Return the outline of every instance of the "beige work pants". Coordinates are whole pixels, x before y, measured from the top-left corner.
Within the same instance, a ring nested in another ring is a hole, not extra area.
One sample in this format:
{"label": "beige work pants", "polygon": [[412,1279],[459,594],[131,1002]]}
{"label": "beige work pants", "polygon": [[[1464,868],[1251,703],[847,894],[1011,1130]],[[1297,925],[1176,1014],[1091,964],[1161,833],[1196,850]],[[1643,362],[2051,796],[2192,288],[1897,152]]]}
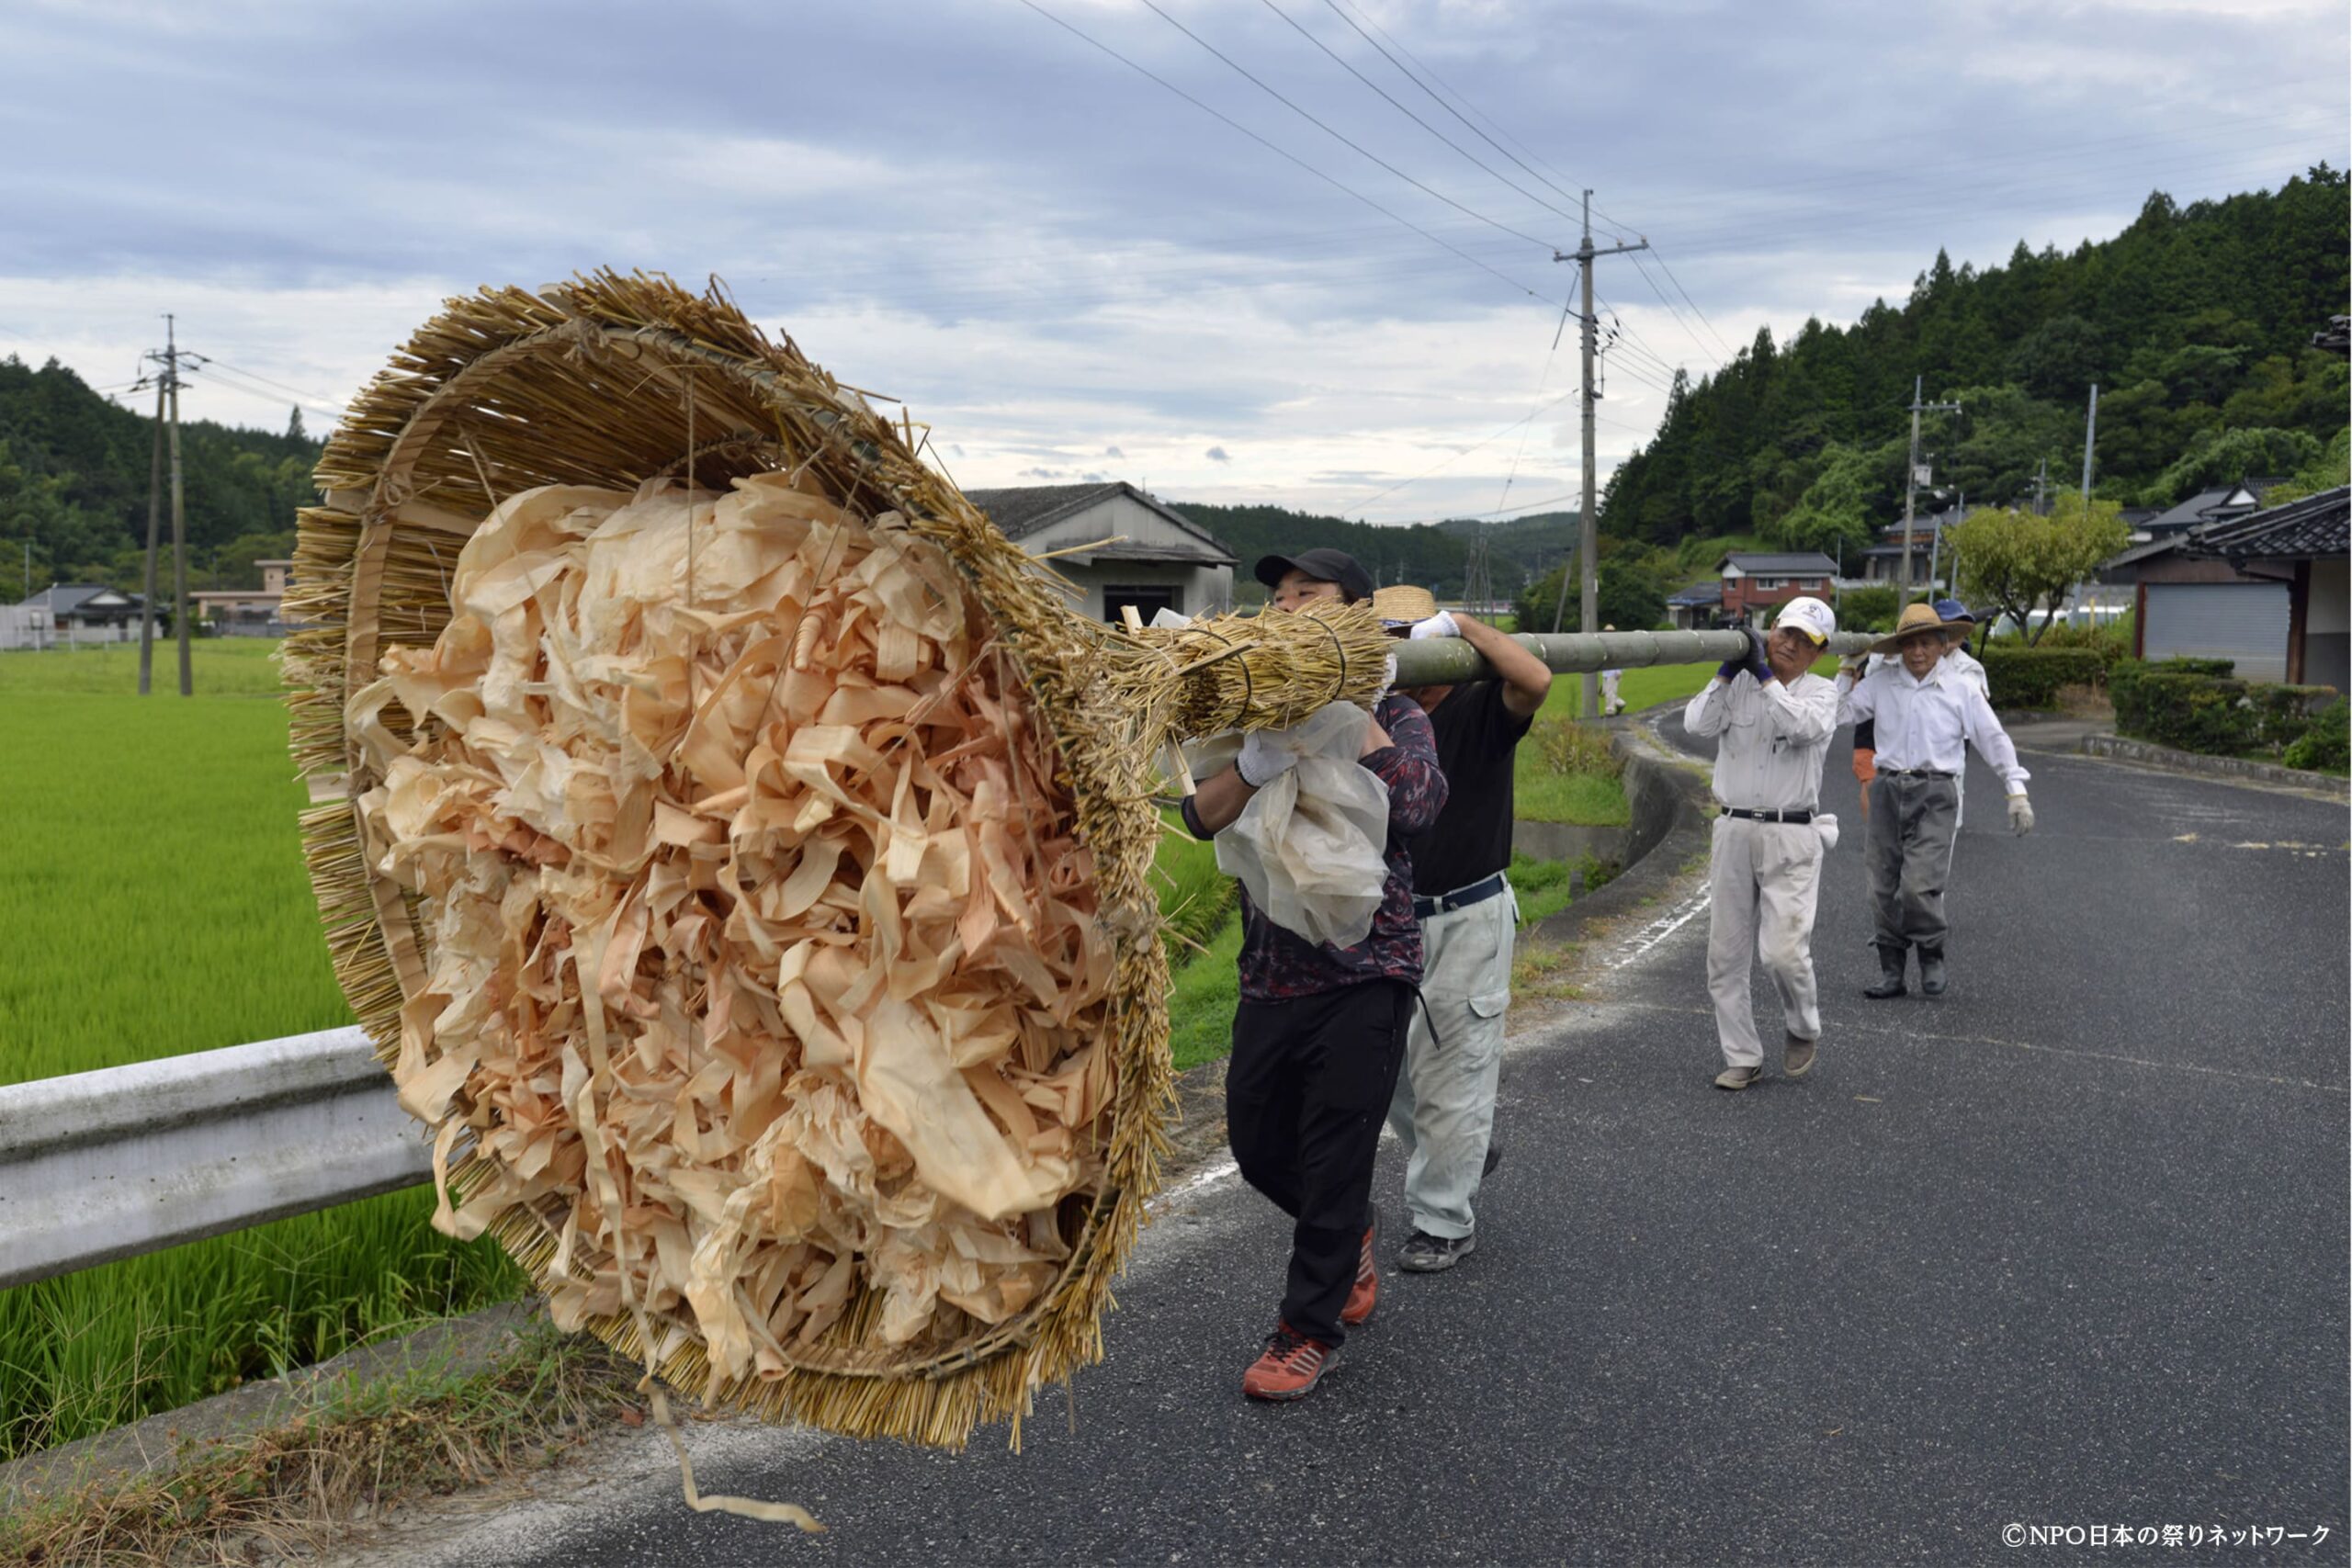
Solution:
{"label": "beige work pants", "polygon": [[1750,983],[1751,960],[1760,959],[1780,994],[1786,1032],[1808,1041],[1821,1032],[1817,987],[1809,952],[1825,847],[1814,826],[1782,824],[1719,816],[1713,824],[1708,976],[1723,1055],[1730,1066],[1761,1066],[1764,1057],[1753,1014]]}

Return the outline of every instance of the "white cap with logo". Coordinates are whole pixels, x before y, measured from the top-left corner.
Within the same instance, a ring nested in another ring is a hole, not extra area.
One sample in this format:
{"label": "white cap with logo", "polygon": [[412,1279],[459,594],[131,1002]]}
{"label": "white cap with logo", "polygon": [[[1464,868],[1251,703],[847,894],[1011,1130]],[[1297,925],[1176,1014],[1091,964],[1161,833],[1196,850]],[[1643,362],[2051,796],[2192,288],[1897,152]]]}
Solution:
{"label": "white cap with logo", "polygon": [[1836,616],[1831,608],[1819,599],[1809,596],[1800,596],[1790,601],[1781,608],[1774,624],[1776,628],[1792,626],[1804,632],[1818,646],[1825,644],[1836,630]]}

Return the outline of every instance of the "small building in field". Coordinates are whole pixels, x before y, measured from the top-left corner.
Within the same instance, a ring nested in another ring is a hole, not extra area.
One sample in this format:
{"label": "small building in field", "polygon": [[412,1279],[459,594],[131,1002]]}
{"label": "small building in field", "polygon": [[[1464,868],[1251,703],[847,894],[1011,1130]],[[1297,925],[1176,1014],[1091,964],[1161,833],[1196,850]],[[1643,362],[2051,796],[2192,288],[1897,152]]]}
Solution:
{"label": "small building in field", "polygon": [[2134,656],[2154,660],[2188,657],[2230,659],[2245,680],[2348,687],[2347,674],[2347,520],[2352,518],[2346,486],[2336,489],[2267,509],[2225,503],[2217,515],[2186,527],[2174,526],[2102,563],[2099,581],[2130,588],[2134,597]]}
{"label": "small building in field", "polygon": [[1838,564],[1827,555],[1815,551],[1796,553],[1735,553],[1724,556],[1718,564],[1721,599],[1720,616],[1726,620],[1765,613],[1800,595],[1827,596],[1832,591]]}
{"label": "small building in field", "polygon": [[193,592],[189,596],[198,616],[209,624],[214,635],[260,637],[284,636],[287,629],[280,612],[292,565],[292,560],[265,559],[254,562],[262,570],[263,585],[260,590],[220,590]]}
{"label": "small building in field", "polygon": [[[1944,529],[1962,521],[1957,506],[1915,516],[1911,527],[1909,577],[1904,577],[1905,527],[1899,520],[1881,529],[1876,542],[1862,548],[1856,565],[1860,582],[1871,584],[1925,583],[1931,575],[1948,572],[1950,547],[1941,536]],[[1850,586],[1856,579],[1850,575],[1846,581]]]}
{"label": "small building in field", "polygon": [[1120,621],[1122,606],[1132,605],[1146,623],[1162,607],[1192,617],[1231,608],[1236,557],[1222,541],[1167,504],[1125,482],[977,489],[965,493],[1005,536],[1033,556],[1055,556],[1049,566],[1084,591],[1083,613],[1112,622]]}
{"label": "small building in field", "polygon": [[[28,613],[28,621],[38,619],[55,642],[119,641],[136,637],[143,599],[101,584],[54,584],[24,601],[22,608]],[[168,622],[169,604],[158,604],[158,623]]]}

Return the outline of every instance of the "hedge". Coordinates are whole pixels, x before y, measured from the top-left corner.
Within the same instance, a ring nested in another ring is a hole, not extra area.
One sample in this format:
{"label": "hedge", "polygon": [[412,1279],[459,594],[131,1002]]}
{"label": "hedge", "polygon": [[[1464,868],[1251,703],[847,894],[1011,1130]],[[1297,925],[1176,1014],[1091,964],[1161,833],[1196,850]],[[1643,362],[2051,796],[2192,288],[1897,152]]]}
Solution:
{"label": "hedge", "polygon": [[2107,681],[2109,663],[2097,649],[2086,648],[2040,648],[2011,646],[1996,642],[1987,646],[1979,656],[1986,671],[1990,700],[1996,708],[2046,709],[2052,706],[2059,688],[2067,685],[2098,686]]}
{"label": "hedge", "polygon": [[2285,751],[2313,728],[2313,714],[2335,695],[2331,688],[2250,682],[2233,678],[2230,660],[2181,659],[2154,663],[2137,660],[2120,661],[2110,672],[2109,686],[2119,733],[2196,751],[2239,756],[2253,750]]}
{"label": "hedge", "polygon": [[2352,705],[2341,697],[2316,715],[2301,737],[2287,747],[2281,759],[2288,766],[2342,773],[2352,771]]}

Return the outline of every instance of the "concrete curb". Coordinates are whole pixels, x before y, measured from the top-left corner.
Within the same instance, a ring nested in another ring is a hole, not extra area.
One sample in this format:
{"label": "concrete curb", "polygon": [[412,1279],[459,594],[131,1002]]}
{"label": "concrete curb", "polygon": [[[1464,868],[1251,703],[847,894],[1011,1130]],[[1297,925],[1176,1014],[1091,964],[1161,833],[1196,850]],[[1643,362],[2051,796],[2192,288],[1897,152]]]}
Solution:
{"label": "concrete curb", "polygon": [[1565,942],[1577,938],[1592,924],[1623,915],[1659,895],[1679,877],[1687,862],[1708,853],[1710,786],[1706,771],[1693,760],[1683,759],[1656,739],[1645,722],[1652,714],[1634,716],[1635,725],[1612,726],[1611,749],[1624,761],[1623,782],[1633,818],[1626,830],[1624,868],[1618,877],[1536,924],[1532,934],[1544,941]]}
{"label": "concrete curb", "polygon": [[495,1304],[468,1314],[426,1324],[401,1337],[362,1347],[282,1377],[251,1382],[189,1405],[154,1415],[128,1426],[0,1463],[0,1508],[15,1508],[103,1482],[123,1484],[144,1478],[165,1479],[210,1458],[231,1444],[298,1424],[334,1397],[373,1384],[420,1374],[461,1376],[491,1368],[543,1314],[537,1300]]}
{"label": "concrete curb", "polygon": [[2304,770],[2235,758],[2201,754],[2110,734],[2091,734],[2081,738],[2082,753],[2177,772],[2278,785],[2346,798],[2352,797],[2352,780]]}

